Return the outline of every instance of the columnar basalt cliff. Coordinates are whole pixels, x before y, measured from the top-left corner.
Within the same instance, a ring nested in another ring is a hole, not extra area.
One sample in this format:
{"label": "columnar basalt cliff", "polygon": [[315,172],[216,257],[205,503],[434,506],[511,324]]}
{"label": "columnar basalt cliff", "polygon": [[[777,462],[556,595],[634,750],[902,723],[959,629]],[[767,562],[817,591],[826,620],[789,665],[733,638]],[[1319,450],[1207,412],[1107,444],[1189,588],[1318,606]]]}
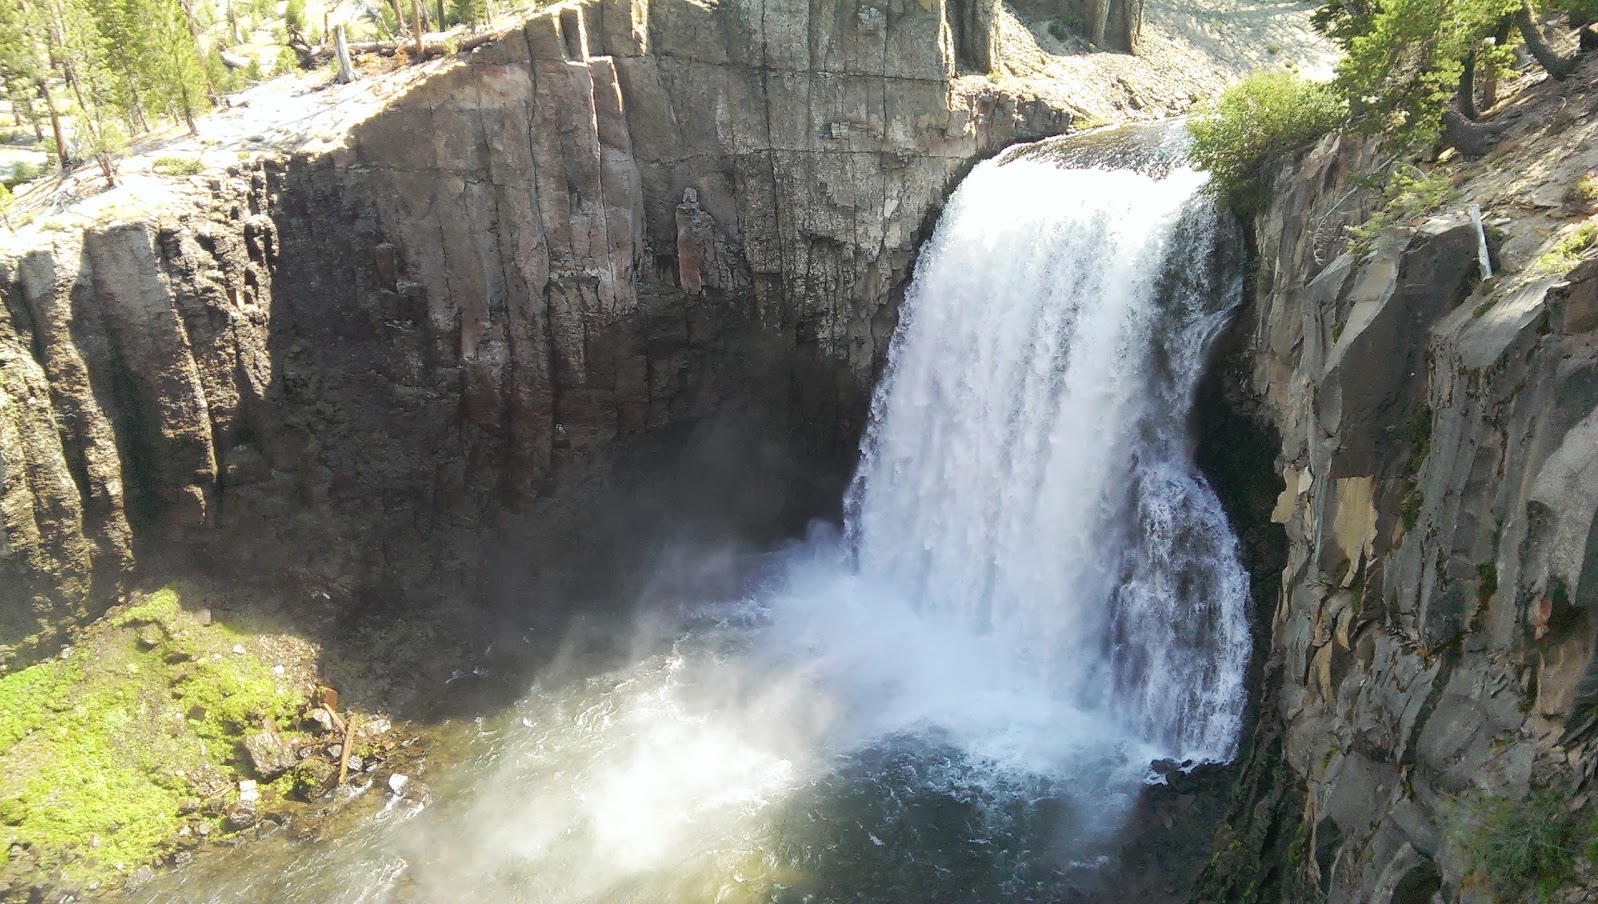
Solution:
{"label": "columnar basalt cliff", "polygon": [[[1196,899],[1204,901],[1321,901],[1373,904],[1496,900],[1470,848],[1486,814],[1547,787],[1558,806],[1580,813],[1589,802],[1598,759],[1594,599],[1598,386],[1598,265],[1547,255],[1549,233],[1592,212],[1570,187],[1591,161],[1591,123],[1554,134],[1520,126],[1492,164],[1464,168],[1459,195],[1423,223],[1401,221],[1346,252],[1344,227],[1364,221],[1373,200],[1346,177],[1392,164],[1368,143],[1329,138],[1279,178],[1276,200],[1257,222],[1260,272],[1245,324],[1244,374],[1262,420],[1281,434],[1281,491],[1272,520],[1285,528],[1290,552],[1269,628],[1265,702],[1233,816]],[[1484,282],[1469,204],[1485,208],[1497,277]]]}
{"label": "columnar basalt cliff", "polygon": [[[289,582],[335,597],[430,601],[490,593],[489,573],[527,585],[528,559],[624,553],[598,513],[634,520],[651,505],[669,506],[686,534],[732,519],[739,532],[769,530],[837,495],[915,249],[942,199],[974,161],[1012,141],[1066,129],[1066,114],[956,76],[981,65],[993,16],[967,3],[602,2],[561,6],[448,63],[350,132],[336,149],[246,164],[160,217],[96,226],[0,263],[0,651],[37,642],[111,598],[138,565],[154,561]],[[622,476],[673,475],[643,495]]]}

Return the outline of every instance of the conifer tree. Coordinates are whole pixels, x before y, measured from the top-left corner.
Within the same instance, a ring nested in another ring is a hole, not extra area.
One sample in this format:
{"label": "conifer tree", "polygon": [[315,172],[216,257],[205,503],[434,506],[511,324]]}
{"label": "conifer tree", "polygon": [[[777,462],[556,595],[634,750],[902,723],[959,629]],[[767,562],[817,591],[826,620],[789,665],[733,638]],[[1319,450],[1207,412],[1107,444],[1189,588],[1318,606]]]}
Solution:
{"label": "conifer tree", "polygon": [[3,72],[5,87],[14,104],[23,96],[43,102],[51,126],[58,166],[64,171],[70,163],[70,149],[60,110],[51,86],[52,60],[48,50],[48,35],[43,7],[25,0],[0,0],[0,68]]}
{"label": "conifer tree", "polygon": [[193,135],[198,133],[196,117],[209,107],[206,73],[199,57],[187,16],[180,0],[134,0],[145,10],[149,39],[148,49],[144,61],[155,102],[162,111],[185,123]]}
{"label": "conifer tree", "polygon": [[95,0],[30,0],[47,34],[50,58],[66,84],[74,102],[74,121],[81,152],[95,160],[108,184],[115,186],[115,158],[125,147],[128,138],[120,122],[127,117],[127,109],[118,105],[112,78],[106,64],[107,57],[105,43],[92,12]]}
{"label": "conifer tree", "polygon": [[140,0],[99,0],[94,13],[97,28],[104,39],[105,52],[117,103],[128,114],[130,127],[143,132],[149,128],[146,112],[148,70],[147,59],[150,52],[148,30]]}
{"label": "conifer tree", "polygon": [[453,18],[456,23],[475,27],[485,23],[488,17],[487,0],[452,0],[452,7]]}
{"label": "conifer tree", "polygon": [[1569,63],[1552,51],[1536,27],[1530,0],[1332,0],[1316,11],[1315,25],[1341,45],[1347,54],[1338,66],[1336,84],[1348,101],[1353,123],[1367,131],[1391,134],[1403,144],[1420,145],[1442,138],[1469,151],[1476,114],[1474,95],[1479,59],[1502,44],[1513,25],[1538,61],[1557,79],[1568,75]]}

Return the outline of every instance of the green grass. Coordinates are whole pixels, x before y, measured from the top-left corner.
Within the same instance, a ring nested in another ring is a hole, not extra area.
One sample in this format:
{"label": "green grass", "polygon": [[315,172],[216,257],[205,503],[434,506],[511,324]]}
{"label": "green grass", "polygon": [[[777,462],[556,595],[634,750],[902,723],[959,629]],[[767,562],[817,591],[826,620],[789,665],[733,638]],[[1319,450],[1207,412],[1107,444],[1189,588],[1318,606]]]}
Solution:
{"label": "green grass", "polygon": [[1480,601],[1484,606],[1498,590],[1498,577],[1495,562],[1485,562],[1477,565],[1476,569],[1478,574],[1479,581],[1478,592]]}
{"label": "green grass", "polygon": [[1412,479],[1417,477],[1429,454],[1432,434],[1433,411],[1429,406],[1423,405],[1411,416],[1411,453],[1406,463],[1405,475]]}
{"label": "green grass", "polygon": [[1440,169],[1427,173],[1407,164],[1395,168],[1383,186],[1383,200],[1362,225],[1347,227],[1352,246],[1357,250],[1367,248],[1384,229],[1428,214],[1446,203],[1455,194],[1452,179]]}
{"label": "green grass", "polygon": [[80,663],[76,660],[50,662],[0,677],[0,757],[18,742],[43,725],[65,698],[66,693],[81,677]]}
{"label": "green grass", "polygon": [[256,656],[232,652],[241,637],[221,625],[205,626],[181,608],[177,591],[165,589],[111,619],[67,658],[47,661],[0,679],[0,850],[19,843],[30,849],[40,868],[78,882],[104,881],[158,858],[186,820],[177,811],[183,800],[224,791],[242,767],[239,743],[244,732],[266,724],[287,725],[303,701]]}
{"label": "green grass", "polygon": [[1405,497],[1400,515],[1403,526],[1406,531],[1412,531],[1417,525],[1424,502],[1424,496],[1417,490],[1413,490]]}
{"label": "green grass", "polygon": [[1524,800],[1492,799],[1478,804],[1463,850],[1471,870],[1480,874],[1499,901],[1542,902],[1570,881],[1578,858],[1591,855],[1598,844],[1598,820],[1588,813],[1571,813],[1563,796],[1546,791],[1535,793]]}
{"label": "green grass", "polygon": [[1575,185],[1575,193],[1578,199],[1589,204],[1598,203],[1598,174],[1588,172],[1579,178]]}
{"label": "green grass", "polygon": [[1578,225],[1561,236],[1550,249],[1538,258],[1534,265],[1536,271],[1547,274],[1562,273],[1574,268],[1580,261],[1584,252],[1598,246],[1598,221],[1590,220]]}
{"label": "green grass", "polygon": [[199,158],[172,155],[168,155],[156,159],[152,164],[152,171],[158,174],[174,176],[184,176],[197,175],[203,171],[203,166]]}
{"label": "green grass", "polygon": [[9,189],[38,178],[48,172],[48,167],[25,162],[21,162],[14,166],[11,172],[4,181],[5,186]]}
{"label": "green grass", "polygon": [[1419,484],[1419,474],[1430,452],[1433,412],[1429,406],[1423,405],[1411,416],[1411,449],[1402,478],[1406,489],[1399,517],[1406,531],[1413,530],[1418,523],[1424,500]]}

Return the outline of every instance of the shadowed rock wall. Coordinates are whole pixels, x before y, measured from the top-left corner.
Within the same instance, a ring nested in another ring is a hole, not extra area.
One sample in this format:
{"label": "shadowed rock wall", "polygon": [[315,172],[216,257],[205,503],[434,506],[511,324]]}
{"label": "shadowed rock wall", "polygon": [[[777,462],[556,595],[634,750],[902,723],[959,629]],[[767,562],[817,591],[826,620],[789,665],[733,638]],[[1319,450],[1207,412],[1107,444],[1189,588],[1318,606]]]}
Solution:
{"label": "shadowed rock wall", "polygon": [[836,502],[916,248],[944,198],[974,161],[1012,141],[1064,130],[1065,114],[953,78],[971,64],[955,46],[991,46],[992,13],[929,2],[602,2],[557,7],[448,64],[352,130],[339,150],[241,166],[189,209],[89,230],[0,265],[0,649],[26,647],[110,600],[138,567],[154,564],[285,582],[337,603],[463,602],[503,594],[535,609],[581,593],[571,579],[599,560],[614,577],[674,539],[771,535]]}

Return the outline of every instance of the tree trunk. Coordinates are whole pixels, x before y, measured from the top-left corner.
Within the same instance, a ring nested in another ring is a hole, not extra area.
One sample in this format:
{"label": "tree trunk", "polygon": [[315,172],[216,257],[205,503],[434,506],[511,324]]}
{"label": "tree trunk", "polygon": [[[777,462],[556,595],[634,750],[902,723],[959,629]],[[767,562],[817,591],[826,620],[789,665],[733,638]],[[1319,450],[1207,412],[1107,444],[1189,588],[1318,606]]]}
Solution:
{"label": "tree trunk", "polygon": [[117,184],[116,181],[116,170],[115,165],[110,153],[102,151],[96,155],[96,161],[100,167],[108,188],[115,188]]}
{"label": "tree trunk", "polygon": [[447,21],[445,11],[445,5],[444,0],[437,0],[437,10],[438,16],[437,21],[439,30],[443,30],[447,28]]}
{"label": "tree trunk", "polygon": [[[1497,105],[1499,68],[1498,64],[1494,61],[1487,66],[1481,76],[1481,109],[1490,109]],[[1506,16],[1500,20],[1492,37],[1494,48],[1502,48],[1507,44],[1513,24],[1511,17]]]}
{"label": "tree trunk", "polygon": [[194,112],[194,100],[190,95],[188,84],[183,84],[181,91],[182,116],[191,136],[197,136],[199,132]]}
{"label": "tree trunk", "polygon": [[1574,61],[1558,55],[1549,44],[1533,18],[1530,0],[1522,0],[1521,6],[1514,14],[1515,22],[1528,49],[1541,66],[1556,80],[1564,80],[1574,71]]}
{"label": "tree trunk", "polygon": [[412,30],[416,54],[419,60],[422,56],[424,49],[423,9],[421,0],[412,0],[413,15],[412,20]]}
{"label": "tree trunk", "polygon": [[1474,94],[1475,86],[1476,54],[1474,50],[1466,54],[1456,91],[1455,105],[1461,115],[1472,122],[1481,120],[1480,114],[1476,106]]}
{"label": "tree trunk", "polygon": [[342,84],[348,84],[356,78],[351,62],[344,25],[339,24],[333,26],[333,34],[335,45],[335,51],[339,67],[338,82]]}
{"label": "tree trunk", "polygon": [[37,88],[41,97],[45,102],[52,128],[57,152],[58,163],[61,172],[65,173],[69,163],[69,155],[59,113],[53,98],[50,93],[45,79],[40,78],[36,80]]}
{"label": "tree trunk", "polygon": [[1443,130],[1441,139],[1443,146],[1456,148],[1464,157],[1475,158],[1483,156],[1491,150],[1506,125],[1502,123],[1488,124],[1473,122],[1467,119],[1456,109],[1449,107],[1443,114]]}
{"label": "tree trunk", "polygon": [[209,69],[205,64],[206,52],[202,42],[200,30],[193,11],[193,0],[180,0],[180,5],[184,13],[202,75],[205,82],[206,94],[209,103],[213,108],[220,105],[220,100],[210,76]]}

